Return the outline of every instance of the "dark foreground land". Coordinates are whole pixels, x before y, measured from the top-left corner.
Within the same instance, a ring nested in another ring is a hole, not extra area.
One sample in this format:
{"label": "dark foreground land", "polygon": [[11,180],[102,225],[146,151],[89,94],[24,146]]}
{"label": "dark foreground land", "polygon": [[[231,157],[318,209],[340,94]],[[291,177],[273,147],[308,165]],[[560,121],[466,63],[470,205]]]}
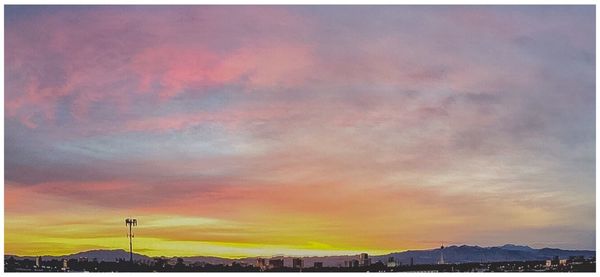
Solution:
{"label": "dark foreground land", "polygon": [[282,267],[274,267],[262,268],[255,265],[235,262],[227,265],[219,265],[203,263],[186,264],[180,259],[174,265],[165,260],[157,259],[151,262],[131,262],[124,260],[120,260],[112,262],[100,261],[91,261],[78,259],[64,260],[49,260],[41,262],[29,259],[16,259],[12,257],[5,259],[5,272],[258,272],[262,271],[271,272],[392,272],[596,272],[595,258],[567,262],[555,263],[551,261],[527,261],[453,264],[427,264],[391,266],[378,262],[367,266],[349,267],[321,267],[317,265],[302,268]]}

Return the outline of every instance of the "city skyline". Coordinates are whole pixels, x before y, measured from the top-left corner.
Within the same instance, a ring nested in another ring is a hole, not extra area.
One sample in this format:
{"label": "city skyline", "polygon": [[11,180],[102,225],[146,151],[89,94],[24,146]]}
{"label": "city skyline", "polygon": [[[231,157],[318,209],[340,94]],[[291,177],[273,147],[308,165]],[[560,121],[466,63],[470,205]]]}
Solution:
{"label": "city skyline", "polygon": [[412,249],[425,249],[462,244],[488,246],[512,244],[569,249],[595,249],[595,6],[5,6],[5,255],[60,255],[93,249],[127,249],[128,241],[124,218],[137,218],[133,251],[150,256],[209,256],[228,257],[284,255],[315,256],[367,253],[374,255]]}
{"label": "city skyline", "polygon": [[9,272],[163,272],[260,272],[268,271],[275,272],[421,272],[533,272],[568,272],[595,271],[595,251],[577,251],[546,248],[542,249],[535,249],[525,246],[507,244],[502,246],[484,248],[476,246],[451,246],[422,251],[407,251],[378,256],[372,256],[367,253],[339,256],[313,257],[296,257],[284,256],[231,258],[204,257],[200,256],[192,257],[152,257],[136,254],[132,262],[128,252],[121,250],[94,250],[63,256],[44,256],[28,257],[5,255],[5,269]]}

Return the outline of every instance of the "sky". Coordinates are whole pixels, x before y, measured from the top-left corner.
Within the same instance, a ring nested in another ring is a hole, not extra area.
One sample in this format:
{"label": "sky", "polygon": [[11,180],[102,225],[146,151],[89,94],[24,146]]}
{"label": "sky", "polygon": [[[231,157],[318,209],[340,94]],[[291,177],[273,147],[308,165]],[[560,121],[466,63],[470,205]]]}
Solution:
{"label": "sky", "polygon": [[4,204],[5,253],[23,255],[64,254],[93,249],[128,249],[124,218],[137,217],[139,224],[135,229],[134,252],[154,256],[184,256],[201,255],[227,257],[290,255],[376,254],[461,244],[490,246],[508,243],[569,249],[595,249],[595,6],[5,6],[5,157]]}

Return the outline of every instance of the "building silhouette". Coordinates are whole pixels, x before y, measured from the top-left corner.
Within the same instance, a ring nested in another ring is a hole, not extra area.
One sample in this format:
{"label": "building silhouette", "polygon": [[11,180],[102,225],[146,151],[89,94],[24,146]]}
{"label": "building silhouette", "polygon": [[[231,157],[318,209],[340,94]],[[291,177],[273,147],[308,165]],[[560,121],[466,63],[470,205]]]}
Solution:
{"label": "building silhouette", "polygon": [[399,265],[398,261],[397,263],[393,256],[390,256],[388,259],[387,263],[387,267],[395,267]]}
{"label": "building silhouette", "polygon": [[294,258],[292,261],[292,268],[297,269],[302,269],[303,267],[303,260],[300,258]]}
{"label": "building silhouette", "polygon": [[69,261],[67,259],[63,259],[62,271],[68,271],[69,269]]}
{"label": "building silhouette", "polygon": [[257,258],[257,262],[256,263],[257,267],[261,268],[259,269],[262,270],[266,270],[268,265],[267,264],[266,259],[262,258]]}
{"label": "building silhouette", "polygon": [[40,256],[38,256],[35,261],[35,267],[37,268],[41,268],[42,266],[42,257]]}
{"label": "building silhouette", "polygon": [[284,260],[282,259],[270,259],[269,262],[269,268],[272,269],[276,269],[283,268],[284,266]]}
{"label": "building silhouette", "polygon": [[361,253],[359,256],[360,267],[361,266],[370,266],[371,262],[371,259],[369,257],[367,253]]}
{"label": "building silhouette", "polygon": [[344,266],[350,268],[355,268],[359,267],[360,263],[359,264],[359,260],[354,259],[352,260],[346,261],[344,262]]}

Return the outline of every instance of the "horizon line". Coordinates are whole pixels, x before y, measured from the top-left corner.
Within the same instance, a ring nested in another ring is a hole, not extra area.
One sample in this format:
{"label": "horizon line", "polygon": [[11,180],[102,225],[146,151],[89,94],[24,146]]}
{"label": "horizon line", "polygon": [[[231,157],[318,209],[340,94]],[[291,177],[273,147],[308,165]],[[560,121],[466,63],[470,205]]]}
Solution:
{"label": "horizon line", "polygon": [[[393,251],[386,254],[372,255],[366,251],[358,252],[354,254],[327,255],[321,256],[311,255],[313,256],[302,256],[286,254],[265,255],[234,257],[229,257],[209,255],[179,256],[154,256],[133,252],[133,254],[144,256],[151,258],[193,258],[198,257],[215,258],[235,260],[251,258],[264,258],[287,257],[298,257],[302,258],[311,257],[328,257],[351,256],[359,255],[362,253],[366,253],[370,256],[383,256],[397,253],[401,253],[411,251],[424,251],[440,249],[439,246],[438,248],[408,249],[407,250]],[[471,245],[465,244],[459,245],[455,244],[444,246],[444,248],[455,247],[460,247],[464,246],[486,248],[493,248],[495,247],[500,248],[508,245],[528,247],[534,250],[549,249],[555,249],[569,251],[591,251],[596,252],[596,249],[567,249],[551,247],[548,246],[540,248],[534,248],[530,246],[506,243],[502,245],[490,246]],[[27,257],[38,257],[43,256],[54,257],[58,257],[81,254],[81,253],[95,251],[116,251],[121,250],[127,253],[129,253],[127,249],[121,248],[115,248],[111,249],[105,248],[99,248],[95,249],[90,249],[68,254],[56,255],[47,254],[29,255],[9,254],[5,253],[4,256]]]}

